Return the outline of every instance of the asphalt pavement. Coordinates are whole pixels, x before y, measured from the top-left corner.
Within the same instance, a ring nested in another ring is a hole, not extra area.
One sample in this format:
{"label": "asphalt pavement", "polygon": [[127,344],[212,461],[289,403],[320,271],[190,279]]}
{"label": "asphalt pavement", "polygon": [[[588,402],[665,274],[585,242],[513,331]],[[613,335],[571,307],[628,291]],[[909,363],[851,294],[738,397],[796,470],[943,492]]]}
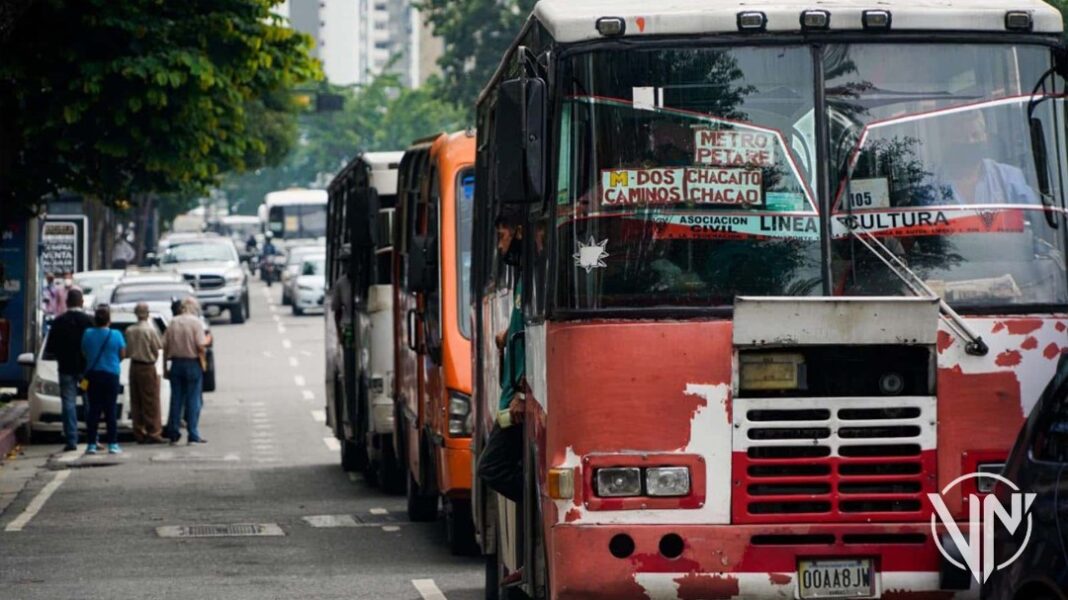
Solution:
{"label": "asphalt pavement", "polygon": [[252,318],[243,325],[230,325],[227,318],[213,320],[219,389],[207,395],[200,426],[206,445],[142,446],[127,440],[123,456],[91,458],[59,453],[60,446],[35,444],[23,456],[0,467],[0,487],[21,488],[0,515],[0,598],[21,599],[221,598],[230,599],[481,599],[483,572],[481,560],[450,556],[441,524],[412,524],[405,519],[403,497],[385,495],[339,468],[338,446],[324,425],[322,315],[292,316],[288,307],[279,306],[281,287],[252,286]]}

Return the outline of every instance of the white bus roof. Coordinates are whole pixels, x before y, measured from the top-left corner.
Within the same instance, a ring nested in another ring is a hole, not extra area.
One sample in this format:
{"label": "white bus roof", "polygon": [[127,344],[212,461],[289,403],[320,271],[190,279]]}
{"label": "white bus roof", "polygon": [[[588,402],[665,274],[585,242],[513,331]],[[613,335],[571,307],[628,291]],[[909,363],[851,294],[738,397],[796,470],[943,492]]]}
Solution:
{"label": "white bus roof", "polygon": [[370,167],[371,186],[375,188],[379,195],[395,195],[397,192],[398,166],[405,152],[397,151],[393,152],[368,152],[362,154],[362,158]]}
{"label": "white bus roof", "polygon": [[1032,14],[1033,32],[1055,34],[1063,30],[1060,12],[1039,0],[826,0],[540,0],[534,8],[534,16],[558,42],[567,43],[604,38],[596,30],[596,21],[603,17],[620,17],[626,20],[625,36],[693,35],[697,34],[738,33],[737,14],[746,11],[761,11],[767,16],[766,29],[770,32],[800,32],[800,13],[806,10],[819,9],[830,12],[830,30],[863,30],[862,13],[866,10],[885,10],[891,13],[891,31],[935,31],[1006,32],[1005,15],[1007,11],[1025,11]]}
{"label": "white bus roof", "polygon": [[328,200],[328,191],[320,189],[310,189],[292,188],[285,190],[277,191],[266,194],[265,199],[265,203],[268,207],[279,205],[320,204],[325,205]]}

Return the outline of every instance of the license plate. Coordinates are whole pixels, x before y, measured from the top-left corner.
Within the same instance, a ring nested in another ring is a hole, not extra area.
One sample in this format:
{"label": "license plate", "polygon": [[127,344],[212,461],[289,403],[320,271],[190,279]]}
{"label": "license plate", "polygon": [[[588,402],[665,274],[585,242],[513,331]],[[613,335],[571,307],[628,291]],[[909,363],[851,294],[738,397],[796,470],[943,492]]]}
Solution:
{"label": "license plate", "polygon": [[834,560],[800,560],[798,566],[798,583],[799,597],[803,599],[834,598],[874,598],[874,573],[871,559],[836,559]]}

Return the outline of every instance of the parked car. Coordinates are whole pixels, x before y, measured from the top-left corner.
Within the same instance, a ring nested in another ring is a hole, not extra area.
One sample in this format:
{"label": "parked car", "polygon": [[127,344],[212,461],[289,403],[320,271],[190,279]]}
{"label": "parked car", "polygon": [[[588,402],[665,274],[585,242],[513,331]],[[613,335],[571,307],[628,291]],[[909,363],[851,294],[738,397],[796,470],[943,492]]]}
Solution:
{"label": "parked car", "polygon": [[[1000,560],[1020,554],[1010,565],[993,573],[983,586],[981,597],[998,600],[1048,600],[1068,598],[1068,501],[1068,415],[1068,355],[1062,355],[1055,376],[1047,386],[1023,427],[1001,475],[1024,491],[1038,494],[1030,509],[1031,525],[1025,520],[1012,536],[1002,527],[995,527],[995,556]],[[995,486],[994,491],[1003,505],[1008,505],[1008,485]]]}
{"label": "parked car", "polygon": [[[172,307],[175,302],[196,294],[192,286],[180,279],[167,281],[154,278],[136,278],[127,283],[125,279],[112,291],[111,302],[112,311],[133,312],[137,304],[141,302],[147,303],[151,312],[155,313],[166,314],[169,318],[173,317]],[[206,356],[208,367],[204,374],[202,387],[206,393],[216,390],[213,342],[207,348]],[[206,318],[200,316],[206,331],[210,333],[210,324]]]}
{"label": "parked car", "polygon": [[124,276],[125,272],[123,270],[116,269],[112,270],[105,270],[85,271],[73,274],[73,284],[83,291],[84,306],[93,307],[96,303],[96,299],[102,291],[107,291],[110,287]]}
{"label": "parked car", "polygon": [[302,264],[299,275],[292,279],[292,314],[301,315],[308,311],[324,311],[325,291],[325,255],[308,257]]}
{"label": "parked car", "polygon": [[121,310],[132,311],[138,302],[148,303],[150,312],[163,313],[170,313],[172,304],[176,300],[196,295],[194,288],[179,278],[179,281],[163,282],[155,281],[145,282],[138,279],[120,282],[112,291],[109,303],[113,310]]}
{"label": "parked car", "polygon": [[[26,353],[18,357],[19,364],[34,369],[29,392],[30,425],[32,433],[62,433],[61,403],[59,386],[58,365],[53,356],[44,354],[46,344],[42,342],[42,349],[36,356],[32,353]],[[129,433],[132,429],[129,396],[129,359],[121,362],[120,391],[118,399],[119,431]],[[138,320],[132,312],[113,312],[111,328],[122,332]],[[170,396],[170,385],[168,380],[162,379],[163,361],[161,356],[156,366],[161,376],[161,415],[168,415]],[[162,336],[170,319],[169,313],[151,313],[150,318]],[[85,410],[83,402],[79,400],[77,412],[79,429],[85,430]]]}
{"label": "parked car", "polygon": [[248,276],[241,264],[233,243],[227,238],[215,236],[194,239],[170,245],[161,258],[162,266],[180,273],[194,288],[202,308],[208,316],[224,311],[229,312],[231,323],[237,324],[244,323],[249,314]]}

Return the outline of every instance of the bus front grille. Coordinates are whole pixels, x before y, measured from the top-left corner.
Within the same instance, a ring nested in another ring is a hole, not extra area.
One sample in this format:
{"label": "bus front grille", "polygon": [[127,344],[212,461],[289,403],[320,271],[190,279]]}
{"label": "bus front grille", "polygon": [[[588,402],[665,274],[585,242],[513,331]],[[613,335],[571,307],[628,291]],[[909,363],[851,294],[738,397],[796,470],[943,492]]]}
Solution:
{"label": "bus front grille", "polygon": [[935,469],[936,399],[932,395],[888,398],[734,398],[733,479],[732,505],[734,523],[771,523],[807,521],[860,522],[921,521],[931,517],[925,494],[936,491]]}

